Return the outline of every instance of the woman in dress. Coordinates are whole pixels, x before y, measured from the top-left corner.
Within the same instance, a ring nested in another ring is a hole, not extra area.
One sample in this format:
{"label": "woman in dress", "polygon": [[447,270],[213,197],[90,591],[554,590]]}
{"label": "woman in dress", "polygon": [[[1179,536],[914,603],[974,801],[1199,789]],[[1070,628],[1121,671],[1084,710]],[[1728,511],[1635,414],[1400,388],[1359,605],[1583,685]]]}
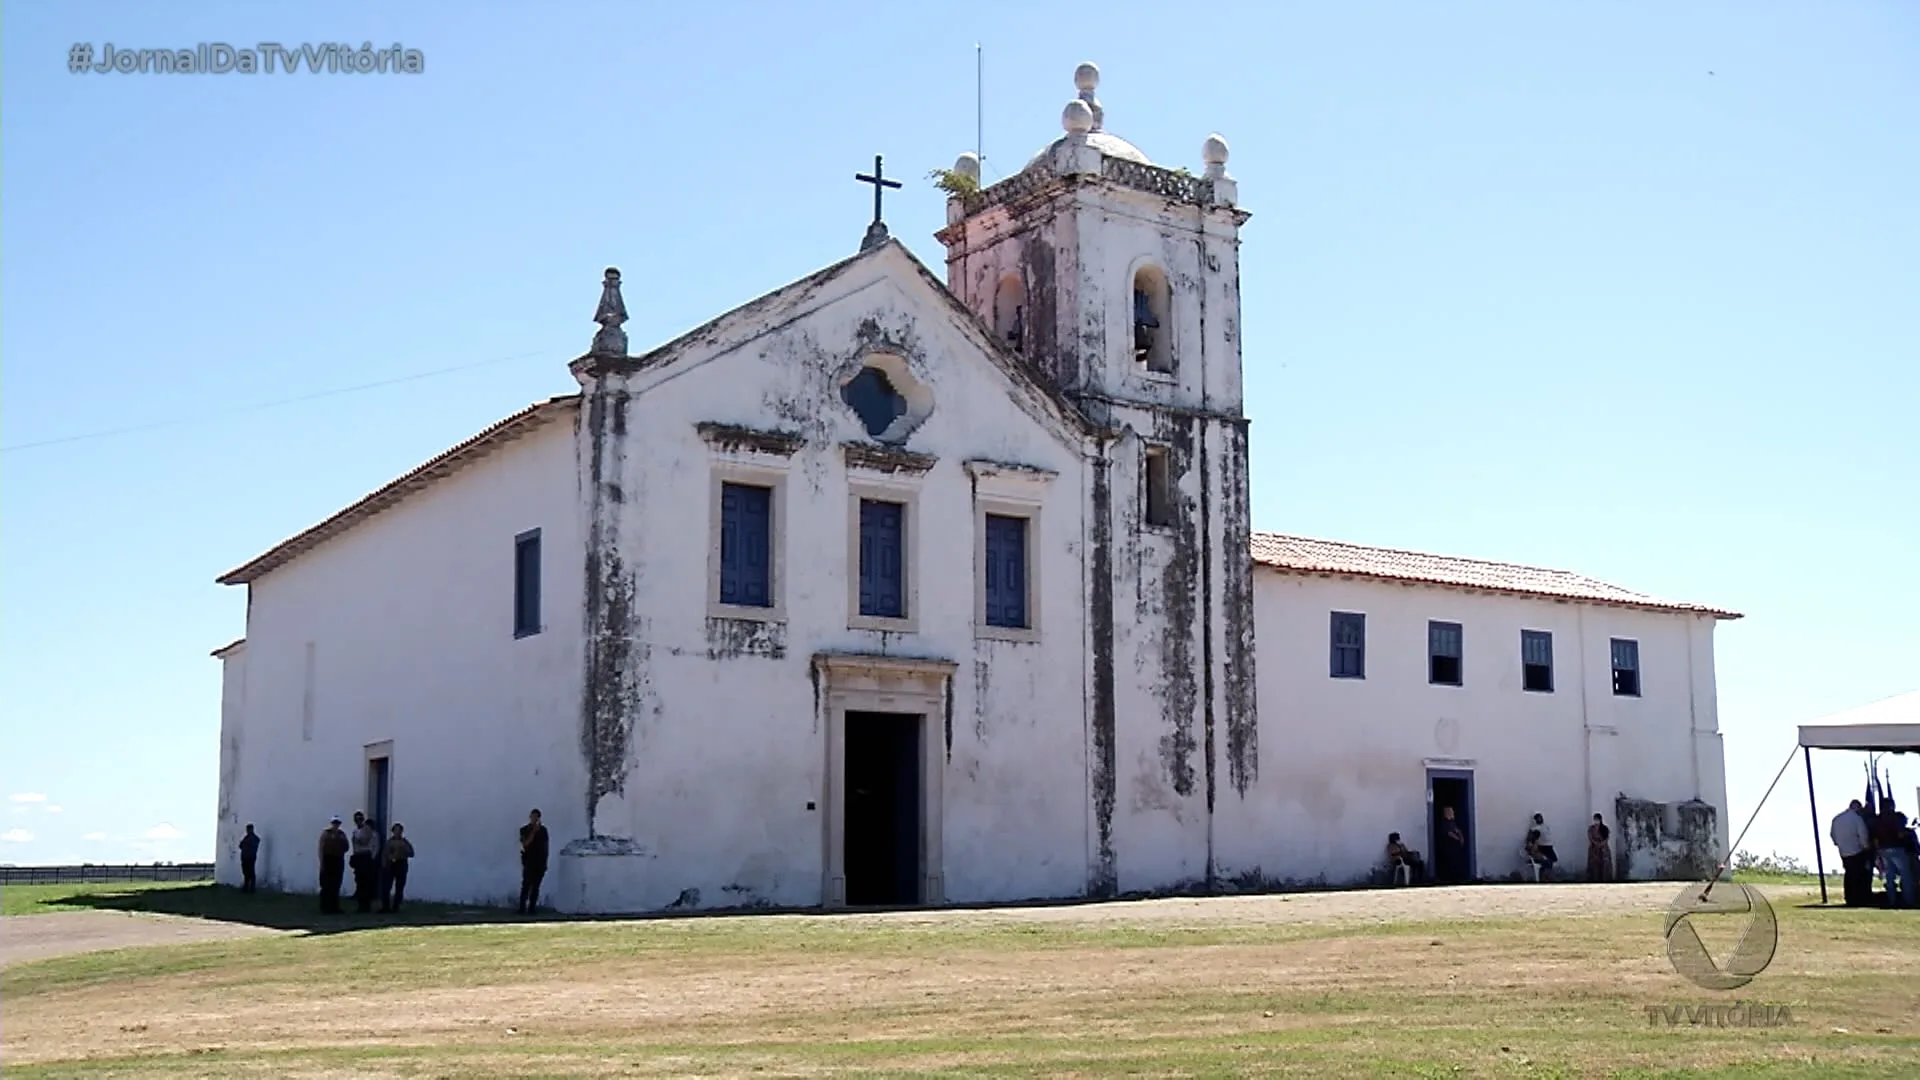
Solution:
{"label": "woman in dress", "polygon": [[1610,842],[1610,831],[1601,814],[1595,813],[1588,830],[1588,881],[1593,882],[1606,882],[1613,880],[1613,859]]}

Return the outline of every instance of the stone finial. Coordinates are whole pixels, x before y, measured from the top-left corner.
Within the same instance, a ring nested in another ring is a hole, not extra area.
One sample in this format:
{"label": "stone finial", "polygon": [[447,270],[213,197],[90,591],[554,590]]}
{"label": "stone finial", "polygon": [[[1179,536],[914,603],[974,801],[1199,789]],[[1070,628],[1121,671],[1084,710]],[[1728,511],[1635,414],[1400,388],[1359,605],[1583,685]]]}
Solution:
{"label": "stone finial", "polygon": [[609,267],[605,272],[601,297],[594,319],[601,327],[593,339],[592,353],[625,356],[628,352],[628,337],[622,326],[628,318],[621,290],[621,275],[617,268]]}
{"label": "stone finial", "polygon": [[1079,100],[1087,105],[1091,113],[1091,131],[1103,131],[1104,111],[1095,94],[1099,81],[1099,69],[1093,62],[1083,62],[1075,69],[1074,78]]}
{"label": "stone finial", "polygon": [[1094,115],[1089,105],[1084,100],[1076,99],[1069,102],[1063,111],[1062,118],[1063,127],[1068,134],[1082,136],[1095,129]]}
{"label": "stone finial", "polygon": [[1217,133],[1211,135],[1205,140],[1202,150],[1202,159],[1205,166],[1205,176],[1211,179],[1226,179],[1226,165],[1229,158],[1229,147],[1224,138]]}
{"label": "stone finial", "polygon": [[968,178],[977,185],[981,179],[981,160],[974,152],[964,152],[956,160],[952,171]]}

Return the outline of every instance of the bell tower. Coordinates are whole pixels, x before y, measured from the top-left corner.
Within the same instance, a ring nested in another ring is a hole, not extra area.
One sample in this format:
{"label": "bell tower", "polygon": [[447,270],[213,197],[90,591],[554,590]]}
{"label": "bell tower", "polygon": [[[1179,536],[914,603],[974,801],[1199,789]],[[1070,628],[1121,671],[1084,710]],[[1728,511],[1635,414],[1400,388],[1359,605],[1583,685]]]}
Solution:
{"label": "bell tower", "polygon": [[948,198],[948,226],[937,235],[947,249],[948,287],[985,321],[1000,341],[1024,355],[1098,419],[1105,403],[1137,403],[1238,414],[1242,403],[1239,338],[1238,231],[1250,215],[1236,205],[1238,184],[1225,173],[1229,147],[1217,134],[1203,141],[1201,175],[1155,165],[1136,146],[1106,130],[1104,110],[1095,95],[1100,71],[1086,62],[1074,72],[1078,94],[1062,111],[1063,134],[1013,176],[981,190],[979,160],[963,154],[952,171],[961,190]]}
{"label": "bell tower", "polygon": [[[1156,165],[1134,145],[1107,130],[1096,65],[1085,63],[1074,72],[1077,94],[1062,111],[1063,133],[1012,176],[982,188],[978,159],[963,154],[948,179],[947,226],[936,235],[947,248],[948,286],[1006,348],[1020,354],[1109,435],[1089,450],[1086,573],[1090,656],[1087,682],[1092,834],[1088,890],[1094,896],[1245,870],[1251,853],[1237,841],[1257,768],[1247,426],[1242,406],[1238,230],[1250,218],[1226,169],[1228,146],[1217,134],[1203,140],[1201,174]],[[1120,792],[1150,791],[1154,799],[1118,798]],[[1216,817],[1224,846],[1216,852]]]}

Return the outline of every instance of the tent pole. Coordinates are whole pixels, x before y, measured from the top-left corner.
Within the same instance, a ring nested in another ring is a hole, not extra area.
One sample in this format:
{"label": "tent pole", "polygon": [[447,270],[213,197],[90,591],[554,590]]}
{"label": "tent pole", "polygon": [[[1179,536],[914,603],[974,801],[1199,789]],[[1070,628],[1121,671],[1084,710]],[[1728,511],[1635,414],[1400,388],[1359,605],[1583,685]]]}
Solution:
{"label": "tent pole", "polygon": [[1802,747],[1806,766],[1810,807],[1814,835],[1817,873],[1820,881],[1822,906],[1829,904],[1828,887],[1824,871],[1823,851],[1819,826],[1819,814],[1814,792],[1813,772],[1811,766],[1810,747]]}

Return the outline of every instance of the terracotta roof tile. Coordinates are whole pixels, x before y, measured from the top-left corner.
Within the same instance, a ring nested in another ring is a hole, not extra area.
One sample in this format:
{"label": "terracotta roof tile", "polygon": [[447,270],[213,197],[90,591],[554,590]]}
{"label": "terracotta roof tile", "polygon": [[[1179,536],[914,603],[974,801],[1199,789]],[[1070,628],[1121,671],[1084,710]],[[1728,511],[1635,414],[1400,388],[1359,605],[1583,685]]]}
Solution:
{"label": "terracotta roof tile", "polygon": [[1254,564],[1290,573],[1350,576],[1616,605],[1643,609],[1704,614],[1727,619],[1741,618],[1738,613],[1704,606],[1661,599],[1575,573],[1515,564],[1424,553],[1272,533],[1254,533],[1250,544]]}

